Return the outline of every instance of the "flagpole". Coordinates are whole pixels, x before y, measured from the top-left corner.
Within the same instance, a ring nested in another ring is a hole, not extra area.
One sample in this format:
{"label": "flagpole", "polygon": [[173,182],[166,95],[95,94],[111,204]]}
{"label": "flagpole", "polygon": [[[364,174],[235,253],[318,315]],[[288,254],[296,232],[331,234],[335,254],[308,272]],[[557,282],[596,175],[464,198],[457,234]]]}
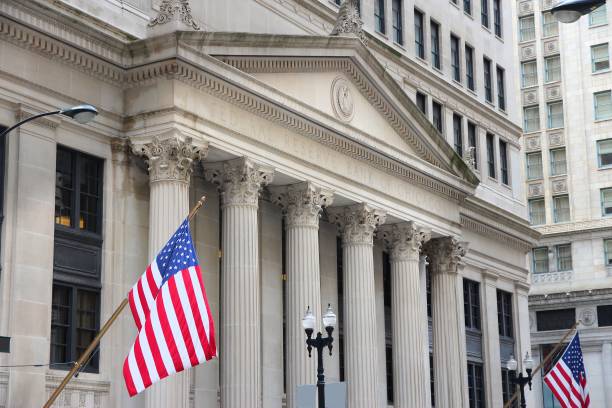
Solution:
{"label": "flagpole", "polygon": [[[577,327],[581,320],[579,320],[567,331],[563,337],[555,346],[546,356],[534,370],[532,376],[539,372],[554,356],[561,349],[568,338],[574,331]],[[503,408],[509,408],[514,401],[519,397],[520,391],[517,389],[510,400],[506,402]]]}
{"label": "flagpole", "polygon": [[[50,408],[63,390],[79,369],[85,364],[92,352],[96,349],[102,338],[107,332],[128,304],[128,300],[126,296],[111,316],[106,322],[90,344],[81,356],[75,363],[45,404],[43,408]],[[206,196],[202,196],[189,213],[188,220],[191,221],[195,216],[199,210],[204,204],[206,200]]]}

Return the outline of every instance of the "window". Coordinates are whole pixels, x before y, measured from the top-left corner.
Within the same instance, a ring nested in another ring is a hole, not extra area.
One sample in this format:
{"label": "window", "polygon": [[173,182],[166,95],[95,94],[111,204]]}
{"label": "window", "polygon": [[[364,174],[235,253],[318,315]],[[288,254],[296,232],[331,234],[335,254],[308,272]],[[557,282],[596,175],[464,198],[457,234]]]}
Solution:
{"label": "window", "polygon": [[485,91],[485,97],[486,101],[492,103],[493,101],[492,81],[491,62],[488,58],[484,57],[483,60],[484,83]]}
{"label": "window", "polygon": [[534,106],[532,107],[528,107],[524,108],[524,124],[523,128],[525,133],[537,131],[540,129],[539,107]]}
{"label": "window", "polygon": [[543,37],[558,36],[558,23],[557,18],[553,16],[551,12],[544,12],[542,15],[543,32],[542,33]]}
{"label": "window", "polygon": [[443,117],[442,106],[439,102],[433,101],[432,104],[432,120],[433,124],[439,132],[443,133]]}
{"label": "window", "polygon": [[463,4],[464,8],[464,12],[469,15],[473,14],[472,13],[472,5],[471,0],[464,0]]}
{"label": "window", "polygon": [[403,44],[403,23],[402,4],[402,0],[392,0],[392,11],[393,33],[393,40],[397,43],[401,45]]}
{"label": "window", "polygon": [[559,128],[563,127],[564,125],[563,106],[563,102],[557,102],[553,103],[548,103],[547,105],[548,125],[548,129]]}
{"label": "window", "polygon": [[612,305],[603,305],[601,306],[597,306],[598,324],[599,327],[607,327],[612,326]]}
{"label": "window", "polygon": [[454,148],[457,153],[460,157],[463,157],[463,138],[462,125],[463,121],[461,116],[453,113],[453,126],[454,144]]}
{"label": "window", "polygon": [[519,41],[523,42],[524,41],[530,41],[535,39],[535,20],[533,15],[529,16],[523,17],[519,19]]}
{"label": "window", "polygon": [[494,135],[489,133],[486,135],[487,151],[487,156],[488,174],[490,178],[496,178],[495,160]]}
{"label": "window", "polygon": [[566,222],[570,221],[570,212],[569,197],[570,196],[566,195],[559,196],[553,197],[553,203],[554,221],[555,223]]}
{"label": "window", "polygon": [[512,294],[501,290],[497,290],[497,298],[498,320],[498,329],[500,337],[513,338],[513,319],[512,298]]}
{"label": "window", "polygon": [[458,82],[461,82],[460,53],[459,48],[459,43],[460,41],[458,37],[451,35],[451,62],[453,75],[453,79]]}
{"label": "window", "polygon": [[540,311],[536,312],[537,328],[538,331],[562,330],[566,330],[570,328],[574,325],[576,318],[575,313],[575,309],[572,308],[568,309]]}
{"label": "window", "polygon": [[598,159],[599,167],[601,168],[605,167],[612,166],[612,139],[607,139],[605,140],[601,140],[597,142]]}
{"label": "window", "polygon": [[541,225],[546,223],[545,204],[545,199],[528,199],[529,209],[530,223],[533,225]]}
{"label": "window", "polygon": [[427,115],[427,97],[424,93],[417,92],[416,95],[416,102],[417,106],[422,113],[426,115]]}
{"label": "window", "polygon": [[589,14],[589,25],[592,26],[607,24],[607,9],[605,4],[604,4]]}
{"label": "window", "polygon": [[502,19],[501,0],[493,0],[494,25],[494,27],[495,35],[499,37],[503,37],[502,32]]}
{"label": "window", "polygon": [[[56,159],[55,235],[50,352],[50,362],[53,364],[76,360],[94,338],[99,329],[100,307],[101,270],[102,182],[102,160],[62,147],[58,147]],[[98,372],[99,353],[96,353],[84,370]],[[56,367],[70,369],[69,365]]]}
{"label": "window", "polygon": [[468,361],[468,382],[469,404],[470,408],[485,408],[484,393],[484,383],[483,368],[482,364]]}
{"label": "window", "polygon": [[[2,227],[4,215],[3,209],[4,199],[4,189],[5,167],[5,143],[6,137],[0,137],[0,232],[2,231]],[[6,128],[0,125],[0,133],[4,131]],[[1,261],[0,263],[0,281],[1,279],[1,271],[2,273]],[[1,249],[2,247],[2,243],[0,240],[0,254],[2,253]]]}
{"label": "window", "polygon": [[377,31],[384,34],[386,32],[385,15],[385,0],[375,0],[375,7],[374,11],[375,21],[375,26]]}
{"label": "window", "polygon": [[612,118],[612,96],[611,91],[603,91],[605,92],[594,93],[595,115],[595,120],[603,120]]}
{"label": "window", "polygon": [[550,150],[550,154],[551,174],[553,176],[565,174],[567,173],[566,152],[565,148],[556,149]]}
{"label": "window", "polygon": [[384,314],[385,346],[387,394],[387,402],[392,405],[394,400],[393,377],[393,357],[392,330],[392,291],[391,287],[392,283],[391,278],[391,264],[389,252],[383,252],[383,294]]}
{"label": "window", "polygon": [[423,13],[415,9],[414,12],[414,18],[415,40],[415,53],[418,58],[425,59],[424,31],[424,18]]}
{"label": "window", "polygon": [[608,188],[604,189],[601,189],[601,195],[602,215],[604,216],[608,216],[612,215],[612,188]]}
{"label": "window", "polygon": [[556,245],[555,248],[557,263],[557,271],[567,271],[572,270],[572,259],[571,244],[565,244],[561,245]]}
{"label": "window", "polygon": [[497,81],[498,101],[498,105],[499,109],[504,110],[506,109],[505,92],[505,70],[497,65]]}
{"label": "window", "polygon": [[477,331],[481,331],[481,318],[480,295],[480,283],[466,279],[463,279],[464,305],[465,328]]}
{"label": "window", "polygon": [[525,62],[521,64],[521,84],[523,88],[534,86],[538,84],[537,69],[537,61],[528,61],[530,62]]}
{"label": "window", "polygon": [[557,56],[553,56],[545,58],[545,81],[548,82],[561,81],[561,69],[560,56],[556,55]]}
{"label": "window", "polygon": [[608,43],[603,44],[595,45],[591,47],[592,72],[594,73],[609,70],[610,67]]}
{"label": "window", "polygon": [[605,264],[607,266],[612,266],[612,239],[607,239],[605,241],[604,239],[604,244]]}
{"label": "window", "polygon": [[432,63],[433,67],[438,68],[436,69],[441,69],[440,46],[440,25],[432,20],[430,25],[431,29],[431,45]]}
{"label": "window", "polygon": [[488,5],[489,0],[481,0],[481,23],[483,27],[489,28],[489,3]]}
{"label": "window", "polygon": [[[506,368],[502,368],[501,371],[502,393],[502,397],[504,406],[510,398],[514,395],[515,387],[511,382],[510,377],[511,379],[509,372]],[[512,408],[518,408],[518,402],[519,401],[515,400],[511,407]]]}
{"label": "window", "polygon": [[543,177],[542,154],[541,152],[533,152],[535,153],[530,153],[526,155],[527,170],[527,176],[528,180],[540,179]]}
{"label": "window", "polygon": [[532,268],[534,273],[545,273],[549,272],[549,266],[548,247],[541,247],[539,248],[534,248],[532,252],[533,264]]}
{"label": "window", "polygon": [[468,122],[468,144],[470,148],[473,148],[473,153],[474,165],[475,169],[478,169],[478,157],[477,134],[477,129],[475,124],[471,122]]}
{"label": "window", "polygon": [[509,185],[508,157],[507,142],[500,140],[499,142],[500,156],[500,160],[501,180],[504,185]]}
{"label": "window", "polygon": [[474,71],[474,49],[466,44],[465,49],[466,71],[466,80],[468,89],[475,90]]}

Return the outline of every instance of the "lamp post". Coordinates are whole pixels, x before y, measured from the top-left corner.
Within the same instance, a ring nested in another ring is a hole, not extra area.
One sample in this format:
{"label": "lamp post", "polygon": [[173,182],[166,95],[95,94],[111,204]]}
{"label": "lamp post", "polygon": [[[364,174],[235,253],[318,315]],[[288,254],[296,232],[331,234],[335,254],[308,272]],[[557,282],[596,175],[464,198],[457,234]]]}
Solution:
{"label": "lamp post", "polygon": [[0,133],[0,138],[4,136],[16,128],[26,123],[39,118],[59,114],[72,118],[77,122],[83,124],[90,122],[98,113],[97,109],[92,105],[84,104],[68,108],[44,113],[32,116],[21,121]]}
{"label": "lamp post", "polygon": [[606,0],[561,0],[552,8],[551,12],[557,19],[559,21],[563,23],[572,23],[580,19],[581,16],[588,14],[599,7],[605,4]]}
{"label": "lamp post", "polygon": [[524,360],[522,361],[526,371],[527,375],[528,376],[524,376],[522,372],[516,377],[516,372],[518,364],[512,355],[507,363],[507,367],[510,373],[510,377],[511,383],[520,387],[520,400],[521,408],[526,408],[525,391],[524,392],[525,385],[529,384],[529,388],[531,391],[532,383],[532,379],[533,361],[528,352],[527,352]]}
{"label": "lamp post", "polygon": [[323,338],[321,332],[317,332],[316,338],[312,338],[316,325],[316,319],[309,306],[303,319],[303,327],[306,333],[307,337],[306,341],[308,353],[310,359],[313,346],[317,350],[317,355],[318,359],[317,366],[317,376],[318,408],[325,408],[325,380],[323,362],[323,349],[327,347],[331,356],[333,345],[332,347],[333,340],[332,333],[336,325],[337,318],[329,303],[328,308],[323,318],[323,322],[327,337]]}

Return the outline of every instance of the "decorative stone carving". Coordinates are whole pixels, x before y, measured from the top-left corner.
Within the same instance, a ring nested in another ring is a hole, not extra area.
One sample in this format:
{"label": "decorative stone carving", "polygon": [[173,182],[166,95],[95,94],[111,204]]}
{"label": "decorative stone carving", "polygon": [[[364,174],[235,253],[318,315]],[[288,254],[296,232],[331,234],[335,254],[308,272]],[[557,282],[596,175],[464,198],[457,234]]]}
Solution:
{"label": "decorative stone carving", "polygon": [[358,9],[357,0],[343,0],[333,29],[331,33],[332,36],[356,36],[365,45],[367,45],[367,39],[362,27],[363,25]]}
{"label": "decorative stone carving", "polygon": [[372,245],[373,241],[374,233],[377,227],[385,222],[386,218],[386,212],[372,208],[368,205],[363,203],[346,207],[330,208],[328,212],[330,216],[330,220],[338,225],[343,238],[343,244],[355,244]]}
{"label": "decorative stone carving", "polygon": [[271,188],[273,202],[281,206],[285,212],[286,226],[288,228],[300,226],[307,227],[318,228],[320,215],[323,208],[329,206],[333,201],[333,194],[331,191],[319,188],[308,182],[304,182],[293,185]]}
{"label": "decorative stone carving", "polygon": [[147,163],[151,183],[162,181],[177,181],[189,184],[190,176],[193,171],[193,162],[201,160],[207,156],[208,150],[207,144],[194,144],[192,138],[188,137],[182,138],[176,136],[171,138],[161,139],[155,136],[151,141],[145,142],[136,141],[132,143],[132,150],[135,155],[144,157]]}
{"label": "decorative stone carving", "polygon": [[532,281],[534,284],[545,283],[553,283],[570,281],[572,279],[573,273],[572,271],[562,271],[560,272],[538,273],[532,275]]}
{"label": "decorative stone carving", "polygon": [[538,95],[537,88],[535,89],[531,89],[523,91],[522,94],[523,104],[524,106],[538,104]]}
{"label": "decorative stone carving", "polygon": [[549,142],[549,146],[551,147],[556,146],[560,146],[564,145],[564,134],[561,132],[557,133],[550,133],[548,134]]}
{"label": "decorative stone carving", "polygon": [[260,165],[249,159],[244,157],[228,161],[209,165],[205,169],[205,178],[219,186],[222,197],[222,203],[224,207],[234,205],[247,205],[257,207],[261,188],[271,182],[273,178],[273,169],[267,166]]}
{"label": "decorative stone carving", "polygon": [[547,10],[552,8],[554,3],[555,3],[555,0],[541,0],[541,7],[543,11]]}
{"label": "decorative stone carving", "polygon": [[189,0],[163,0],[159,7],[159,14],[149,23],[149,27],[153,27],[157,25],[163,25],[173,20],[178,17],[180,21],[194,30],[199,31],[200,27],[193,18]]}
{"label": "decorative stone carving", "polygon": [[541,146],[541,138],[538,134],[537,136],[531,136],[526,138],[525,141],[525,145],[527,150],[531,151],[536,150],[540,150]]}
{"label": "decorative stone carving", "polygon": [[468,243],[459,241],[454,237],[444,237],[431,240],[425,245],[425,251],[429,256],[432,273],[456,273],[461,265],[462,267],[462,258],[466,255],[469,245]]}
{"label": "decorative stone carving", "polygon": [[354,102],[350,87],[350,83],[342,77],[336,77],[332,83],[331,90],[331,101],[334,112],[338,118],[344,121],[351,121],[354,115]]}
{"label": "decorative stone carving", "polygon": [[534,58],[536,54],[534,45],[528,45],[527,46],[523,46],[520,50],[521,60],[527,60],[532,59]]}
{"label": "decorative stone carving", "polygon": [[473,172],[476,171],[476,148],[473,146],[469,146],[466,150],[463,157],[464,161],[467,165]]}
{"label": "decorative stone carving", "polygon": [[547,87],[545,91],[546,95],[546,99],[550,101],[551,100],[557,100],[562,98],[561,86],[557,85],[552,85]]}
{"label": "decorative stone carving", "polygon": [[580,320],[582,325],[585,326],[593,326],[596,320],[596,312],[592,309],[585,309],[580,312],[579,316],[579,320]]}
{"label": "decorative stone carving", "polygon": [[532,14],[533,12],[533,0],[524,0],[526,1],[521,1],[519,4],[519,12],[520,16]]}
{"label": "decorative stone carving", "polygon": [[531,197],[543,196],[544,194],[544,188],[543,183],[538,183],[528,184],[528,196]]}
{"label": "decorative stone carving", "polygon": [[564,193],[568,192],[568,185],[566,177],[561,179],[551,180],[551,187],[553,194]]}
{"label": "decorative stone carving", "polygon": [[544,54],[546,55],[550,55],[559,53],[559,42],[557,38],[550,40],[543,43]]}
{"label": "decorative stone carving", "polygon": [[383,225],[379,230],[379,236],[382,238],[389,249],[392,260],[413,260],[418,261],[420,256],[420,252],[423,244],[431,238],[431,232],[418,227],[412,222],[403,222],[405,223]]}

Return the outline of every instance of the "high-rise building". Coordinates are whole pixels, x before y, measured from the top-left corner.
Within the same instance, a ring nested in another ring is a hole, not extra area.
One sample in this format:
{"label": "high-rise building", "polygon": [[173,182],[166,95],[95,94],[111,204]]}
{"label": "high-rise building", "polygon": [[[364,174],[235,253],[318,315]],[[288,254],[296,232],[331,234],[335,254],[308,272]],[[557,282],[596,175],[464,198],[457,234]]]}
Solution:
{"label": "high-rise building", "polygon": [[[538,362],[578,319],[593,407],[612,407],[612,262],[612,117],[612,75],[610,71],[609,48],[612,38],[609,12],[605,5],[573,24],[558,24],[552,16],[550,10],[554,2],[550,0],[523,0],[512,3],[516,6],[521,105],[523,112],[523,142],[526,166],[525,170],[530,222],[543,237],[531,254],[532,285],[530,295],[530,321],[533,355]],[[534,386],[533,407],[559,407],[539,374]]]}
{"label": "high-rise building", "polygon": [[57,404],[64,407],[155,407],[295,408],[296,387],[316,382],[315,359],[308,359],[301,319],[309,306],[318,320],[329,303],[339,313],[332,356],[325,355],[325,374],[328,382],[346,381],[349,408],[500,407],[512,391],[504,361],[530,351],[528,254],[540,235],[528,225],[525,200],[512,5],[500,0],[333,1],[269,0],[1,0],[0,5],[0,124],[6,126],[37,113],[88,101],[101,113],[87,126],[57,115],[23,125],[3,140],[0,301],[0,336],[10,337],[11,353],[0,353],[0,407],[38,407],[42,404],[195,202],[204,194],[209,198],[191,225],[217,332],[220,358],[154,385],[141,396],[129,399],[122,377],[122,365],[137,332],[129,311],[121,315],[79,377],[72,380]]}

